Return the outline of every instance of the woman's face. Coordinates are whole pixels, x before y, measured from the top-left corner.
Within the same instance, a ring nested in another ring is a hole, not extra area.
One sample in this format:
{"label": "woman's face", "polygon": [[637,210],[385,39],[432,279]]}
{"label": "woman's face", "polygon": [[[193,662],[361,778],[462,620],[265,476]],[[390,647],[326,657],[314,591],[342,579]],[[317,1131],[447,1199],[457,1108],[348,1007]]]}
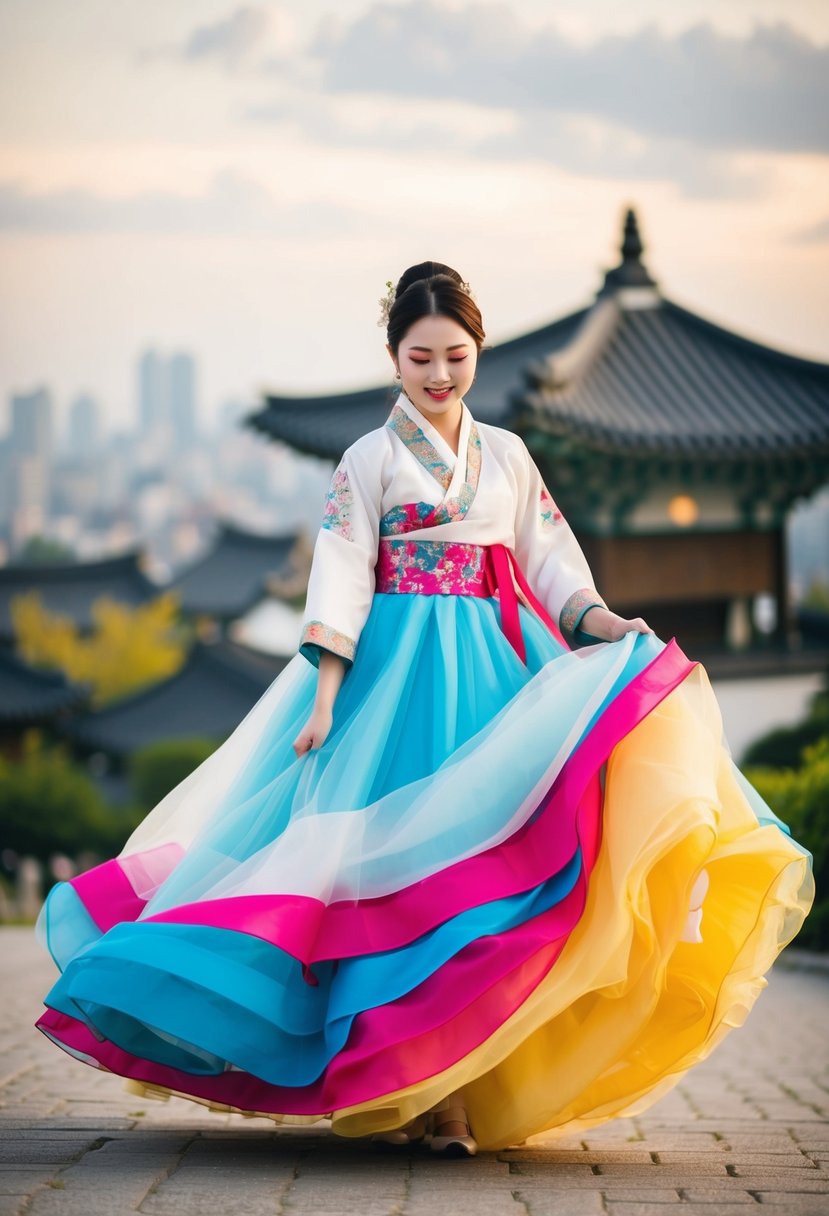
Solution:
{"label": "woman's face", "polygon": [[444,414],[454,412],[474,379],[477,362],[477,347],[469,333],[454,319],[438,315],[431,315],[419,319],[410,326],[399,345],[396,359],[390,347],[387,348],[400,374],[403,388],[413,404],[425,414]]}

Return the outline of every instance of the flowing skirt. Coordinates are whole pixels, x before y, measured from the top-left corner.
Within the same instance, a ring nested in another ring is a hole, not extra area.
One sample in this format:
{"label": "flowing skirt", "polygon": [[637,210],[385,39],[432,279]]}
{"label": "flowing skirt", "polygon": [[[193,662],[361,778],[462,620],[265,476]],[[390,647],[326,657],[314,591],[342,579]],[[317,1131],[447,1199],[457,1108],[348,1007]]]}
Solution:
{"label": "flowing skirt", "polygon": [[530,610],[519,608],[528,661],[522,663],[500,629],[497,598],[378,593],[334,706],[332,729],[323,746],[297,759],[291,745],[314,705],[317,673],[303,656],[293,658],[227,740],[146,816],[117,857],[50,889],[36,928],[60,971],[35,1026],[78,1060],[120,1075],[143,1094],[185,1096],[211,1106],[300,1124],[328,1116],[339,1135],[358,1136],[399,1126],[459,1089],[481,1148],[495,1149],[542,1132],[568,1133],[646,1108],[745,1019],[779,950],[797,933],[813,898],[811,860],[732,762],[707,674],[672,642],[632,632],[619,641],[567,651]]}

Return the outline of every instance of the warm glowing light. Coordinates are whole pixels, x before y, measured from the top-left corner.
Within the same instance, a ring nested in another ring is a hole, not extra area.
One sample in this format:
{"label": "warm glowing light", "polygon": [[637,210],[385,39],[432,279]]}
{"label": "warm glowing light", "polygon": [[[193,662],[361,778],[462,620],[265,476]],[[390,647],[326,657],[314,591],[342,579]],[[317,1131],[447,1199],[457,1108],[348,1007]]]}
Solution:
{"label": "warm glowing light", "polygon": [[699,508],[695,499],[687,495],[675,495],[668,504],[668,513],[671,520],[674,524],[684,527],[694,524],[699,516]]}

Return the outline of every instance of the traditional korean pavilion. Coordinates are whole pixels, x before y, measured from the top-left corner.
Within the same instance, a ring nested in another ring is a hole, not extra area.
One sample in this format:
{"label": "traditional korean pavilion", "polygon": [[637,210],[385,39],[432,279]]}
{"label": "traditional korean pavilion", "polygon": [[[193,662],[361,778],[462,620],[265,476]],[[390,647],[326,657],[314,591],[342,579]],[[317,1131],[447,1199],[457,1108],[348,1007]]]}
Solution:
{"label": "traditional korean pavilion", "polygon": [[37,590],[46,609],[69,617],[82,634],[93,629],[92,607],[97,597],[106,596],[133,607],[137,607],[156,597],[160,590],[144,572],[144,558],[140,549],[133,549],[115,557],[85,562],[23,563],[0,566],[0,644],[11,645],[15,639],[11,615],[11,603],[16,596]]}
{"label": "traditional korean pavilion", "polygon": [[28,728],[37,727],[52,729],[59,726],[69,713],[82,707],[88,699],[88,689],[71,683],[59,672],[40,670],[31,666],[8,650],[0,647],[0,752],[13,757],[17,755],[23,734]]}
{"label": "traditional korean pavilion", "polygon": [[85,712],[65,721],[63,731],[81,753],[103,752],[118,769],[133,751],[155,742],[194,737],[210,738],[219,743],[234,730],[284,667],[288,659],[269,656],[232,642],[223,640],[212,643],[195,642],[186,662],[174,675],[136,694],[125,697],[101,710]]}
{"label": "traditional korean pavilion", "polygon": [[174,578],[164,589],[178,592],[181,598],[181,612],[187,616],[208,618],[223,627],[241,617],[269,595],[290,599],[301,593],[306,585],[310,561],[310,552],[305,538],[296,533],[266,535],[248,532],[224,520],[220,525],[207,553]]}
{"label": "traditional korean pavilion", "polygon": [[[706,649],[747,647],[759,637],[750,609],[756,596],[772,596],[771,639],[785,650],[791,634],[784,524],[788,507],[829,481],[829,365],[792,356],[739,335],[669,300],[645,267],[636,215],[626,212],[619,264],[608,271],[591,305],[482,353],[470,405],[477,419],[520,433],[584,548],[601,593],[616,610],[644,615],[661,636]],[[307,397],[269,395],[247,423],[303,452],[336,460],[357,437],[385,422],[395,395],[388,386],[350,393]]]}

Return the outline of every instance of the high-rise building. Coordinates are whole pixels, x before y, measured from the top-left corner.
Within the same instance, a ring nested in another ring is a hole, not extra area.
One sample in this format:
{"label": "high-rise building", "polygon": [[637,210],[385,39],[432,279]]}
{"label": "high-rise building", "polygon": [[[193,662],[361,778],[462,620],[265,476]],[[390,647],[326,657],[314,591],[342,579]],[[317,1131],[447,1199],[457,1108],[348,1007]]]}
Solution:
{"label": "high-rise building", "polygon": [[192,355],[179,352],[170,358],[167,369],[167,384],[169,408],[169,418],[172,428],[174,448],[178,451],[186,451],[191,448],[196,434],[195,401],[195,364]]}
{"label": "high-rise building", "polygon": [[3,507],[9,522],[9,536],[14,547],[42,531],[49,517],[50,503],[50,473],[53,456],[53,414],[51,394],[47,388],[42,387],[30,393],[14,394],[11,399],[11,431],[7,443],[5,500]]}
{"label": "high-rise building", "polygon": [[47,469],[51,462],[53,453],[53,414],[51,394],[47,388],[42,387],[32,392],[13,395],[11,401],[12,416],[11,439],[12,456],[35,457],[42,459]]}
{"label": "high-rise building", "polygon": [[68,450],[73,457],[84,459],[94,456],[99,448],[101,439],[100,428],[100,410],[97,402],[90,394],[81,394],[74,399],[70,406],[68,430]]}
{"label": "high-rise building", "polygon": [[149,349],[140,356],[138,369],[139,419],[140,434],[144,437],[150,437],[156,435],[163,425],[166,413],[165,371],[162,360],[154,349]]}
{"label": "high-rise building", "polygon": [[141,438],[150,441],[154,446],[171,444],[174,451],[180,452],[191,449],[196,433],[195,380],[195,363],[192,356],[182,351],[167,359],[154,349],[147,349],[139,359],[139,409]]}
{"label": "high-rise building", "polygon": [[17,548],[33,537],[42,533],[49,518],[49,486],[48,466],[42,456],[19,454],[13,461],[9,482],[11,501],[10,535],[13,546]]}

